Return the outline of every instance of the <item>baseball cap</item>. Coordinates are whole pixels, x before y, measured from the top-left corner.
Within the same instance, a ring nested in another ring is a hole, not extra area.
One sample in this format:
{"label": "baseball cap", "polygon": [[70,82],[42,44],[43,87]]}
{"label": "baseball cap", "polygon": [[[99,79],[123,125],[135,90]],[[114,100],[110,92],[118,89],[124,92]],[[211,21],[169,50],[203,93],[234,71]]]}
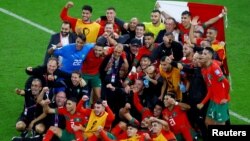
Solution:
{"label": "baseball cap", "polygon": [[141,46],[141,41],[135,38],[133,38],[130,42],[131,45],[133,46],[137,46],[137,47]]}

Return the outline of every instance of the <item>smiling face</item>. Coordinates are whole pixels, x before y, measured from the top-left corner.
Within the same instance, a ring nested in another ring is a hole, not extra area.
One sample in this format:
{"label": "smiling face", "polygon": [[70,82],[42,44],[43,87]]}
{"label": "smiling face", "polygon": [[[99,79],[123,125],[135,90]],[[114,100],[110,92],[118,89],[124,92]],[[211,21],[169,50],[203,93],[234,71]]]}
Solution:
{"label": "smiling face", "polygon": [[68,23],[63,23],[61,27],[61,35],[64,37],[68,35],[69,35],[70,29],[70,24]]}
{"label": "smiling face", "polygon": [[140,61],[140,65],[143,70],[147,68],[149,65],[150,67],[151,61],[148,57],[142,57]]}
{"label": "smiling face", "polygon": [[92,15],[92,13],[88,10],[82,10],[82,21],[85,22],[89,22]]}
{"label": "smiling face", "polygon": [[142,24],[138,24],[136,27],[135,32],[136,35],[134,35],[138,38],[144,37],[143,36],[145,32],[145,28]]}
{"label": "smiling face", "polygon": [[153,25],[159,24],[160,23],[160,19],[161,15],[159,12],[152,12],[151,15],[151,21]]}
{"label": "smiling face", "polygon": [[154,117],[160,117],[162,111],[162,107],[158,105],[155,105],[154,110],[153,108],[153,113]]}
{"label": "smiling face", "polygon": [[95,103],[94,106],[94,111],[95,115],[99,116],[105,111],[105,107],[101,104],[99,104]]}
{"label": "smiling face", "polygon": [[139,22],[137,18],[134,17],[133,19],[132,17],[129,23],[129,26],[130,30],[134,31],[136,27],[136,26]]}
{"label": "smiling face", "polygon": [[76,42],[76,50],[78,50],[78,51],[82,49],[85,42],[79,37],[77,37]]}
{"label": "smiling face", "polygon": [[128,126],[127,129],[127,135],[128,137],[132,137],[136,135],[138,130],[138,129],[131,126]]}
{"label": "smiling face", "polygon": [[212,42],[214,42],[216,40],[217,34],[217,30],[212,28],[210,29],[208,29],[206,35],[206,39],[207,39]]}
{"label": "smiling face", "polygon": [[182,15],[181,18],[181,22],[184,27],[189,27],[191,19],[192,18],[188,15]]}
{"label": "smiling face", "polygon": [[55,101],[58,107],[63,107],[64,106],[67,99],[66,98],[66,93],[62,91],[60,92],[59,92],[56,94]]}
{"label": "smiling face", "polygon": [[96,57],[101,57],[103,54],[104,50],[102,46],[95,45],[94,49],[94,53]]}
{"label": "smiling face", "polygon": [[146,48],[150,48],[154,42],[154,37],[150,36],[144,36],[145,42],[145,44]]}
{"label": "smiling face", "polygon": [[159,134],[161,131],[163,127],[162,124],[161,124],[157,122],[152,122],[151,126],[152,124],[151,131],[153,134]]}
{"label": "smiling face", "polygon": [[32,95],[36,95],[35,96],[39,95],[41,90],[42,90],[42,85],[40,80],[36,79],[35,78],[32,82],[31,87],[31,91]]}
{"label": "smiling face", "polygon": [[116,13],[114,9],[108,9],[106,12],[106,16],[107,20],[109,23],[113,23],[116,15]]}
{"label": "smiling face", "polygon": [[73,72],[71,76],[71,81],[73,85],[74,86],[78,86],[79,85],[81,80],[81,76],[77,73]]}
{"label": "smiling face", "polygon": [[67,100],[66,106],[66,110],[70,113],[74,113],[75,111],[76,106],[76,102],[69,100]]}
{"label": "smiling face", "polygon": [[58,66],[58,64],[56,58],[52,59],[53,58],[49,59],[48,63],[47,64],[47,70],[48,74],[53,74],[57,68]]}

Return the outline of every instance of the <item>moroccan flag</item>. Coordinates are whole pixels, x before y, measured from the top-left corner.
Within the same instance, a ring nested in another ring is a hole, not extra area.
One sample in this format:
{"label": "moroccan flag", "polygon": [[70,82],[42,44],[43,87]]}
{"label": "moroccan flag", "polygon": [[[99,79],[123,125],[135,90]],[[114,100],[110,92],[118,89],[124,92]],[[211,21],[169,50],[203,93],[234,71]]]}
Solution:
{"label": "moroccan flag", "polygon": [[[192,2],[188,2],[170,1],[163,1],[159,0],[155,3],[158,3],[160,6],[159,10],[161,11],[165,11],[168,14],[175,18],[177,22],[181,23],[181,13],[186,10],[190,12],[192,16],[192,17],[197,16],[199,16],[199,20],[202,24],[203,23],[212,18],[217,16],[221,13],[224,8],[224,6],[208,4],[196,3]],[[225,41],[224,21],[223,18],[221,18],[215,23],[210,26],[216,27],[218,31],[217,40],[221,41]],[[223,62],[223,65],[225,70],[225,74],[228,76],[229,76],[229,72],[227,62],[227,56],[226,56]],[[225,50],[226,52],[226,48],[225,46]]]}

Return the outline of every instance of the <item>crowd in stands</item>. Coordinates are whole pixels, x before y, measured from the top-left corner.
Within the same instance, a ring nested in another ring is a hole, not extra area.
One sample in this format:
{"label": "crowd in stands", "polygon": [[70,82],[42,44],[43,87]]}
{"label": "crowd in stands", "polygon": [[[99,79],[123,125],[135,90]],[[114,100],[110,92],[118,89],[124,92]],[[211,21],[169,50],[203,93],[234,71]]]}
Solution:
{"label": "crowd in stands", "polygon": [[151,13],[150,22],[139,21],[140,17],[132,17],[129,22],[125,22],[116,15],[116,9],[112,7],[106,8],[106,15],[99,18],[95,21],[91,20],[93,10],[91,5],[83,5],[82,10],[82,18],[71,17],[67,12],[74,6],[74,2],[67,2],[63,8],[60,15],[62,21],[61,31],[51,36],[46,52],[43,65],[35,67],[28,66],[25,71],[29,76],[23,89],[16,88],[16,94],[25,97],[24,107],[16,124],[16,130],[21,132],[20,137],[14,137],[13,141],[27,138],[27,132],[33,131],[30,139],[48,141],[141,141],[180,141],[207,140],[207,125],[222,125],[229,124],[228,104],[230,100],[229,92],[230,88],[228,80],[224,72],[223,60],[226,56],[225,47],[225,41],[218,41],[216,37],[218,33],[217,29],[212,26],[226,14],[226,9],[211,19],[201,24],[199,22],[199,17],[187,11],[182,11],[180,24],[170,15],[155,8]]}

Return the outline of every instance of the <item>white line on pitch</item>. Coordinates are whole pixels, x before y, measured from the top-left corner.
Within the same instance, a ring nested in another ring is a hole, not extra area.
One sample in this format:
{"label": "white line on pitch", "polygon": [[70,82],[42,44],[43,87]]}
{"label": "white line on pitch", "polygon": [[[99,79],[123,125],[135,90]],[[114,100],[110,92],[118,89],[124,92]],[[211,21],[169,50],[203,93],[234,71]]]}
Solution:
{"label": "white line on pitch", "polygon": [[250,119],[249,119],[234,112],[230,110],[229,112],[231,116],[235,116],[234,117],[243,121],[247,123],[250,123]]}
{"label": "white line on pitch", "polygon": [[35,27],[48,33],[52,34],[56,33],[54,31],[47,28],[39,24],[33,22],[21,16],[17,15],[16,14],[9,11],[5,9],[1,8],[0,7],[0,12],[1,12],[17,19],[26,23]]}

